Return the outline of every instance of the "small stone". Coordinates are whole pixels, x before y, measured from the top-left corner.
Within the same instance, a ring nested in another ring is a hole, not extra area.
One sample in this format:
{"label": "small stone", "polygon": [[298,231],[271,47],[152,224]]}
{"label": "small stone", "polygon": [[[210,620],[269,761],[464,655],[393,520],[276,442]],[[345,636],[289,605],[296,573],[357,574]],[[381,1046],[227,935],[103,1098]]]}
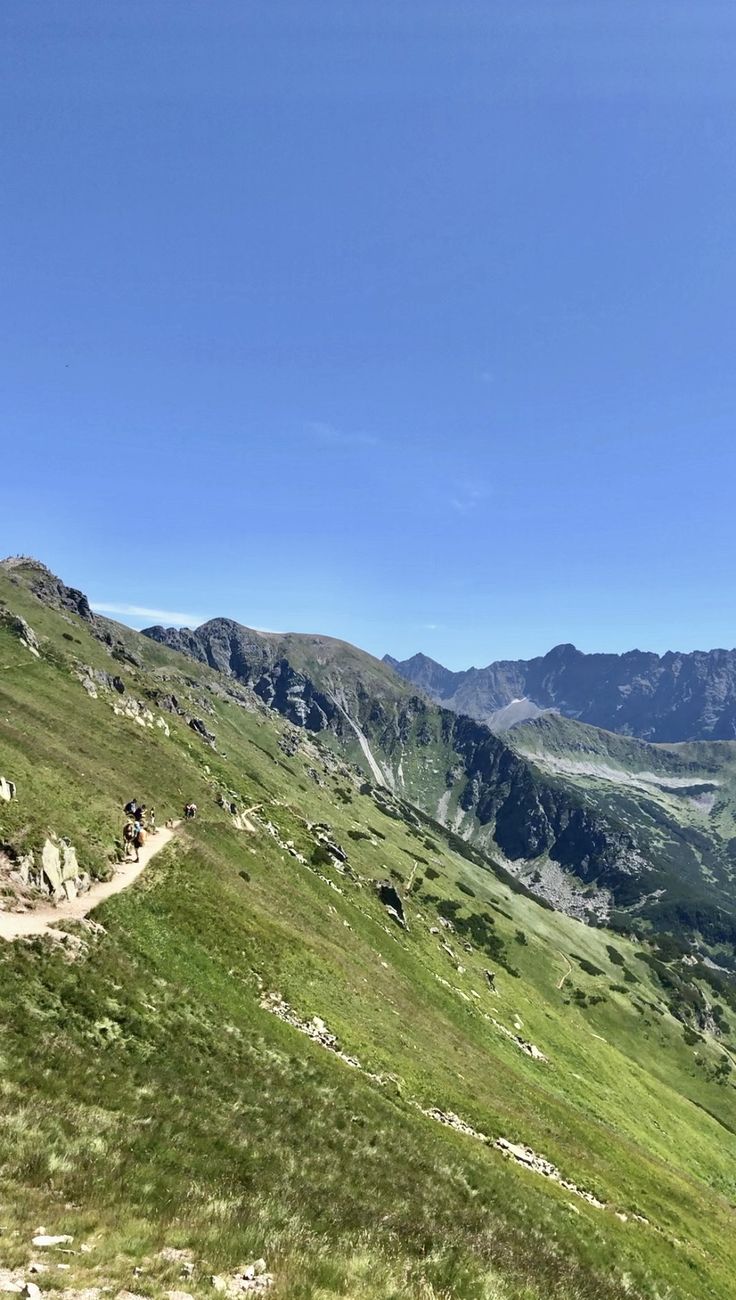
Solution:
{"label": "small stone", "polygon": [[67,1234],[51,1235],[47,1235],[44,1233],[40,1233],[32,1239],[32,1244],[39,1248],[48,1248],[73,1242],[73,1237]]}
{"label": "small stone", "polygon": [[33,1282],[26,1282],[21,1292],[22,1300],[41,1300],[41,1291],[37,1284]]}

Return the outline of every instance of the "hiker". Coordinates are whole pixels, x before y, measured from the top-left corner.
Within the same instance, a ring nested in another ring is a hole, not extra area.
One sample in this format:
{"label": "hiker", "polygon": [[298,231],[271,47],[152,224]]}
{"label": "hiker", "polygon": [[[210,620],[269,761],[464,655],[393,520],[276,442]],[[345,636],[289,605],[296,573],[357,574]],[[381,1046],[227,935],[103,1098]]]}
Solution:
{"label": "hiker", "polygon": [[127,821],[123,828],[123,838],[125,855],[126,859],[135,846],[136,830],[135,824],[131,821]]}
{"label": "hiker", "polygon": [[185,807],[185,817],[188,819],[194,819],[197,814],[197,805],[193,802],[189,802]]}
{"label": "hiker", "polygon": [[135,817],[139,810],[139,805],[137,799],[134,798],[128,801],[128,802],[124,807],[124,812],[130,816]]}
{"label": "hiker", "polygon": [[135,834],[134,845],[136,852],[135,862],[140,862],[140,857],[139,855],[140,849],[144,847],[146,840],[146,831],[142,820],[135,824]]}
{"label": "hiker", "polygon": [[148,814],[148,828],[151,833],[155,833],[156,829],[155,820],[155,809],[151,808]]}

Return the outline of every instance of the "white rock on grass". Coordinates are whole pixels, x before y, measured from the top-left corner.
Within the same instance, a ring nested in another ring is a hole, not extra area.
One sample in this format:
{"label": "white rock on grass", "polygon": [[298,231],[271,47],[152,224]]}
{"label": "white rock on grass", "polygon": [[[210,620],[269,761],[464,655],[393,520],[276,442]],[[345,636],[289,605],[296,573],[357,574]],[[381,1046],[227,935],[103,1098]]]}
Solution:
{"label": "white rock on grass", "polygon": [[39,1248],[51,1248],[60,1245],[70,1244],[73,1240],[73,1237],[67,1234],[52,1235],[40,1234],[32,1238],[32,1244]]}

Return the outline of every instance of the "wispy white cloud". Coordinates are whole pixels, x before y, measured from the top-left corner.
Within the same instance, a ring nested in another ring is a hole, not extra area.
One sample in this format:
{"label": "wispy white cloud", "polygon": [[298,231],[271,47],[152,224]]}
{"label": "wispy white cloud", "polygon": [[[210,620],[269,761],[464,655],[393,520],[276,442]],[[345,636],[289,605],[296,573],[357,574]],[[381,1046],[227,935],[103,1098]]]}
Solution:
{"label": "wispy white cloud", "polygon": [[380,443],[380,439],[374,435],[363,431],[342,430],[327,422],[319,421],[309,421],[306,426],[307,432],[316,441],[336,447],[377,447]]}
{"label": "wispy white cloud", "polygon": [[441,626],[436,623],[428,622],[420,625],[423,630],[439,630]]}
{"label": "wispy white cloud", "polygon": [[456,486],[455,491],[449,502],[450,506],[459,513],[468,514],[475,510],[489,495],[489,489],[483,484],[461,483]]}
{"label": "wispy white cloud", "polygon": [[97,601],[90,602],[93,611],[105,614],[110,614],[139,619],[151,619],[168,624],[193,627],[206,621],[201,615],[190,613],[152,608],[131,604],[125,602]]}

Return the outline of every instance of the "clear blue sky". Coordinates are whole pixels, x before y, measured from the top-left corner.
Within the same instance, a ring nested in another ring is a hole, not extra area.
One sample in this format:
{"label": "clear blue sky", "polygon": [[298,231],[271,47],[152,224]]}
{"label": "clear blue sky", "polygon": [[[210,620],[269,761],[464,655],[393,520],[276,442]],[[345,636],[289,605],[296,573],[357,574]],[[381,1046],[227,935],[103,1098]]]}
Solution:
{"label": "clear blue sky", "polygon": [[4,0],[2,7],[2,383],[0,551],[34,553],[101,604],[170,611],[187,620],[223,613],[264,628],[323,631],[399,657],[421,649],[453,667],[542,652],[563,639],[588,649],[734,646],[736,342],[736,7],[731,0],[440,0]]}

